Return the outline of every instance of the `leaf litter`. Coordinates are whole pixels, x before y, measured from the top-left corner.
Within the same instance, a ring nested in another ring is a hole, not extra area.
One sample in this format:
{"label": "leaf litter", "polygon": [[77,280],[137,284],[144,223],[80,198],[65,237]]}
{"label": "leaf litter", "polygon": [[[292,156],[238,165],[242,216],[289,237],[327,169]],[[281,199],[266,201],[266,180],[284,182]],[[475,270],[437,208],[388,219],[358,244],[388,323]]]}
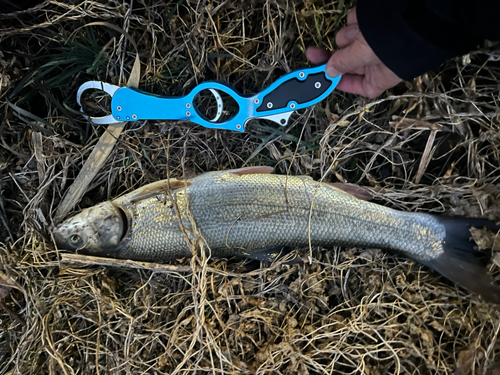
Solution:
{"label": "leaf litter", "polygon": [[[259,92],[284,73],[306,66],[305,49],[313,44],[334,50],[334,35],[344,24],[349,4],[339,1],[254,1],[250,2],[138,1],[47,1],[27,11],[0,15],[0,100],[1,110],[0,143],[0,264],[1,286],[0,373],[116,374],[120,373],[343,374],[495,374],[500,365],[500,312],[412,261],[375,249],[296,249],[299,261],[281,260],[272,265],[236,259],[221,260],[197,257],[159,266],[71,258],[56,249],[49,234],[56,209],[105,129],[88,123],[79,113],[75,98],[77,87],[89,79],[124,85],[133,67],[134,49],[118,32],[99,26],[81,27],[96,20],[115,24],[128,32],[137,42],[142,66],[140,89],[163,95],[183,95],[204,80],[216,79],[226,82],[244,94]],[[498,93],[500,48],[489,42],[480,50],[448,63],[373,100],[336,92],[322,103],[293,115],[285,129],[263,120],[254,120],[245,133],[210,130],[186,122],[156,121],[128,123],[102,169],[98,172],[74,212],[157,180],[252,165],[269,165],[279,173],[311,176],[318,180],[359,184],[371,192],[376,202],[405,211],[486,217],[499,222],[500,116]],[[498,238],[474,232],[480,248],[494,248],[488,267],[496,281],[500,280]]]}

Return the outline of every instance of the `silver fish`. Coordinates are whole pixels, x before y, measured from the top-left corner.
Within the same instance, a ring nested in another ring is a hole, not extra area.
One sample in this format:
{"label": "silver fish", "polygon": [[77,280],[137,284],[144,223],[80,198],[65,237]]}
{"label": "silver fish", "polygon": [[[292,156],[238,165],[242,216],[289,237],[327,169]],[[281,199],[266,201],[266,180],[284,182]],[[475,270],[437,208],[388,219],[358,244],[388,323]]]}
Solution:
{"label": "silver fish", "polygon": [[310,246],[332,247],[336,245],[381,248],[396,251],[436,270],[449,279],[482,296],[489,302],[500,303],[500,289],[493,285],[484,267],[476,258],[468,229],[472,226],[498,229],[490,220],[455,217],[443,217],[422,213],[402,212],[363,200],[331,184],[316,182],[311,177],[275,175],[270,167],[249,167],[236,170],[206,173],[189,180],[164,180],[150,184],[116,199],[88,208],[57,226],[53,232],[58,247],[87,254],[145,261],[165,261],[192,256],[192,247],[188,243],[195,243],[200,233],[212,257],[244,256],[265,261],[269,249],[278,247],[299,248]]}

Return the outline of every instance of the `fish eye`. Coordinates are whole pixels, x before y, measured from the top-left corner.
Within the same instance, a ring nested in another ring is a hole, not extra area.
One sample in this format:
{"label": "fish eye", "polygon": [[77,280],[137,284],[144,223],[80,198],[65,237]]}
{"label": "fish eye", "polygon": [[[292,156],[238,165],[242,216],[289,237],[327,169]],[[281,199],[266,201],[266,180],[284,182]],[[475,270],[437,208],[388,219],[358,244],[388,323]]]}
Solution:
{"label": "fish eye", "polygon": [[79,247],[83,245],[83,241],[80,235],[76,234],[74,234],[70,236],[69,241],[71,245],[75,247]]}

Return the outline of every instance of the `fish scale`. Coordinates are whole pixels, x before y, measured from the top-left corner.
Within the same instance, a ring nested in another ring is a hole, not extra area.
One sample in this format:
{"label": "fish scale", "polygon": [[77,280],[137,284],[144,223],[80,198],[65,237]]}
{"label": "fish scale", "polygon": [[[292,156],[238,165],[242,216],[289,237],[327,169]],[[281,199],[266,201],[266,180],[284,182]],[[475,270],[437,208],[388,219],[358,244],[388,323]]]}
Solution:
{"label": "fish scale", "polygon": [[[321,184],[309,178],[251,174],[240,176],[224,173],[217,175],[208,174],[197,177],[185,193],[183,189],[173,191],[173,198],[177,201],[184,228],[192,228],[187,214],[189,210],[200,232],[215,257],[226,257],[278,246],[307,247],[310,239],[312,246],[331,246],[336,245],[382,247],[410,253],[414,256],[423,259],[437,256],[442,249],[431,245],[444,238],[444,228],[430,215],[404,213],[360,200],[340,190],[325,184]],[[148,260],[168,260],[192,254],[185,241],[173,205],[164,193],[136,204],[131,232],[131,240],[128,246],[119,252],[118,257]],[[186,235],[194,241],[193,231],[186,231]],[[186,193],[190,205],[178,203],[185,200]],[[401,226],[407,235],[401,237]]]}

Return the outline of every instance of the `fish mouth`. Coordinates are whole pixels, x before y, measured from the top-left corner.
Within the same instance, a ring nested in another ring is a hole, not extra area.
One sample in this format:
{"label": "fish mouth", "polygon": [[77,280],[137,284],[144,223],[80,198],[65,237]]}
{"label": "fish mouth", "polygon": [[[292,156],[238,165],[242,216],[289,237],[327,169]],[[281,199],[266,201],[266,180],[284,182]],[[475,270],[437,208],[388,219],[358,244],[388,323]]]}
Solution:
{"label": "fish mouth", "polygon": [[53,227],[50,231],[52,234],[54,240],[58,247],[59,248],[64,249],[65,245],[66,245],[64,236],[61,229],[63,228],[63,223],[59,223]]}

